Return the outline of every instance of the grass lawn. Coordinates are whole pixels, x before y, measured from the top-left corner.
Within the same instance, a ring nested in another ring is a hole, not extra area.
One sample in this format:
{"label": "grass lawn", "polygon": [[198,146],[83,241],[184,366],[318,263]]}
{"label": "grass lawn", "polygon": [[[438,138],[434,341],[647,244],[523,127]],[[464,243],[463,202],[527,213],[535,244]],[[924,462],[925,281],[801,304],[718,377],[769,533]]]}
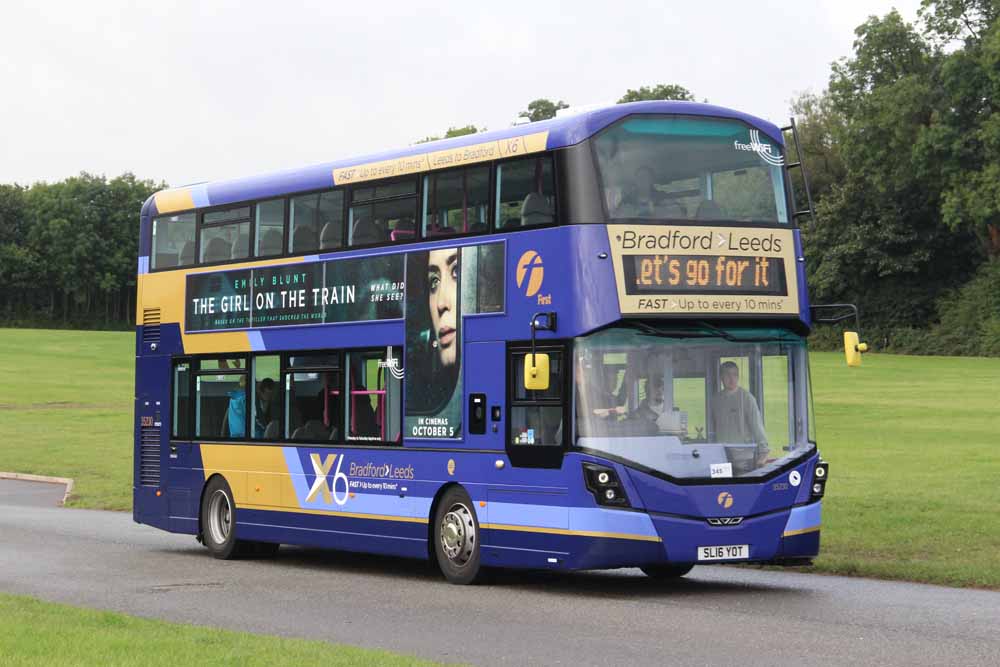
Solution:
{"label": "grass lawn", "polygon": [[0,471],[71,477],[77,482],[69,506],[121,510],[131,510],[134,361],[135,338],[133,333],[0,329]]}
{"label": "grass lawn", "polygon": [[[1000,359],[866,355],[862,368],[846,368],[841,354],[816,353],[811,357],[820,449],[831,465],[831,478],[824,506],[823,552],[816,565],[819,571],[922,581],[952,585],[1000,588],[1000,441]],[[127,510],[131,502],[133,339],[132,334],[0,329],[0,470],[73,477],[77,481],[72,506]]]}
{"label": "grass lawn", "polygon": [[0,647],[0,665],[170,665],[322,665],[326,666],[381,665],[430,665],[437,664],[378,650],[363,649],[321,642],[271,637],[143,619],[116,613],[88,610],[16,596],[0,594]]}
{"label": "grass lawn", "polygon": [[1000,588],[1000,426],[1000,359],[866,355],[862,367],[847,369],[841,355],[819,353],[811,358],[820,450],[831,466],[828,492],[824,502],[821,557],[816,562],[817,569],[833,573],[904,579],[952,585]]}

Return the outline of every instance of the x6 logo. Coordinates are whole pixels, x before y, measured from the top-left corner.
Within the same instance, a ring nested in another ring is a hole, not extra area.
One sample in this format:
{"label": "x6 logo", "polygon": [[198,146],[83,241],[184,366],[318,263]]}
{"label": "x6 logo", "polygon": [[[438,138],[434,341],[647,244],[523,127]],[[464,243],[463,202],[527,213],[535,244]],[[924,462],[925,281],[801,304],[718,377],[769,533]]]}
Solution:
{"label": "x6 logo", "polygon": [[[347,502],[349,495],[349,484],[347,476],[341,472],[341,466],[343,462],[343,456],[339,458],[331,487],[327,487],[327,477],[334,463],[338,458],[337,454],[331,454],[321,461],[319,454],[313,453],[310,457],[316,477],[305,502],[310,502],[316,499],[317,495],[321,494],[326,505],[332,502],[342,506]],[[344,483],[344,490],[342,498],[337,494],[337,482],[342,479]]]}

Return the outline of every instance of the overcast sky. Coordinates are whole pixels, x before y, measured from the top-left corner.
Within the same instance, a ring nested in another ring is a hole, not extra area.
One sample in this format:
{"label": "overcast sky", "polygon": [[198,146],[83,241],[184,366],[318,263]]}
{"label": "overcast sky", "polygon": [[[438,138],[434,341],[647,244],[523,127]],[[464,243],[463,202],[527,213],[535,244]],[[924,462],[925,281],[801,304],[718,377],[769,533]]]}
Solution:
{"label": "overcast sky", "polygon": [[698,97],[782,123],[788,119],[789,101],[802,91],[824,89],[832,61],[851,53],[854,28],[870,14],[882,15],[895,6],[907,20],[915,21],[919,0],[716,1],[688,2],[577,1],[430,2],[356,2],[154,2],[3,0],[0,6],[0,183],[58,180],[82,171],[115,176],[125,171],[176,185],[300,166],[408,145],[423,137],[469,123],[495,130],[509,125],[528,102],[541,96],[579,104],[614,102],[626,89],[666,82],[684,85]]}

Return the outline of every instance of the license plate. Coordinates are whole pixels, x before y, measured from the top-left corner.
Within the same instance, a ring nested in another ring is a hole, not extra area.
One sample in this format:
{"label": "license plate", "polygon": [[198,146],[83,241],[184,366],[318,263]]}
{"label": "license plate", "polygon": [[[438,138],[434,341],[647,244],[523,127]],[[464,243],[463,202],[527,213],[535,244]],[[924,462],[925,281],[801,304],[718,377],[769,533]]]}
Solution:
{"label": "license plate", "polygon": [[711,561],[741,559],[747,559],[749,556],[749,545],[742,545],[708,546],[698,546],[698,561]]}

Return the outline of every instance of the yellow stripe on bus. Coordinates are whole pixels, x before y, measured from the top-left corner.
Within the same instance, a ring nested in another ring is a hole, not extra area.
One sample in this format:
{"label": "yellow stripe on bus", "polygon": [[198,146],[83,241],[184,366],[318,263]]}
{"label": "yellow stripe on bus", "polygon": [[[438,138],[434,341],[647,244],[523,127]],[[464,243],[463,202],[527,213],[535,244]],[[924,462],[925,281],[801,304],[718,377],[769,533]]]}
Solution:
{"label": "yellow stripe on bus", "polygon": [[594,531],[586,531],[555,528],[502,524],[484,523],[479,526],[485,529],[518,531],[527,532],[542,533],[577,536],[632,540],[654,542],[662,542],[662,538],[654,536]]}
{"label": "yellow stripe on bus", "polygon": [[195,208],[193,197],[190,188],[179,188],[159,192],[154,195],[154,199],[158,214],[164,214],[179,211],[191,210]]}
{"label": "yellow stripe on bus", "polygon": [[429,171],[496,160],[544,151],[547,145],[548,130],[536,133],[474,144],[458,148],[427,152],[408,156],[338,168],[333,170],[334,185],[340,185],[413,174]]}

